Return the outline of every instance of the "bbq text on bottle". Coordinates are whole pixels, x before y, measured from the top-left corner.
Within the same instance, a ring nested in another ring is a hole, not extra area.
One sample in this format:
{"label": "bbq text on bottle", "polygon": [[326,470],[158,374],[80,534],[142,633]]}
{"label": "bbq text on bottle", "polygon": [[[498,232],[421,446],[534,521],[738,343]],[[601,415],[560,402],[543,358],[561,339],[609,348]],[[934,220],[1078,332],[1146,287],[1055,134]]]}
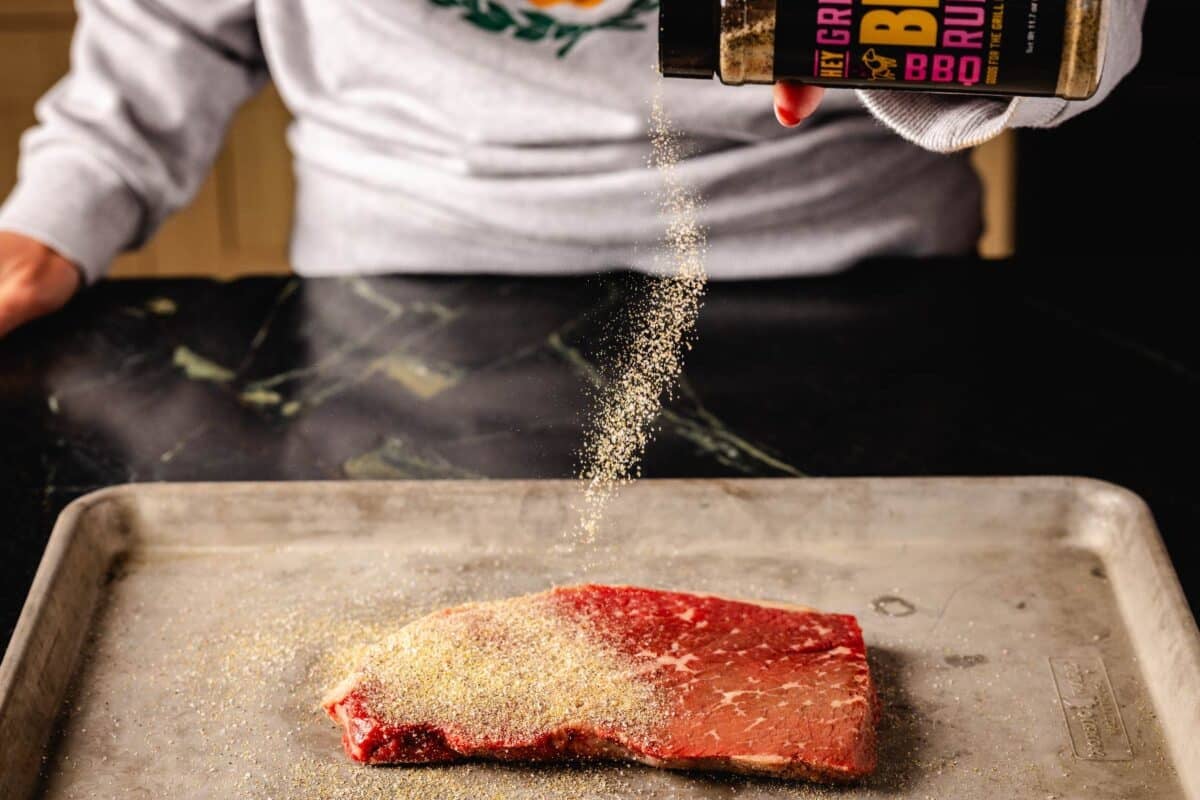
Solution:
{"label": "bbq text on bottle", "polygon": [[[777,4],[775,74],[806,75],[828,85],[878,83],[881,88],[915,87],[965,91],[1000,91],[1030,95],[1053,95],[1057,87],[1062,51],[1065,4],[1051,0],[818,0],[814,3],[800,0],[780,0]],[[809,41],[810,47],[779,47],[779,43]]]}

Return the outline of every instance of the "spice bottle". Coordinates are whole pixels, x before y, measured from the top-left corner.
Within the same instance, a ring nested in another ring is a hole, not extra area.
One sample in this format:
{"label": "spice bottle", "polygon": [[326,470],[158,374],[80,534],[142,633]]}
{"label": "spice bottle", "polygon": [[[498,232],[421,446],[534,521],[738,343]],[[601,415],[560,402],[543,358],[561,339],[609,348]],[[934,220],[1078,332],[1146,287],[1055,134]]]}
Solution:
{"label": "spice bottle", "polygon": [[880,88],[1001,95],[1056,96],[1084,100],[1095,92],[1101,77],[1107,0],[661,0],[659,35],[660,71],[667,77],[711,78],[714,73],[726,84],[767,83],[784,80],[834,87]]}

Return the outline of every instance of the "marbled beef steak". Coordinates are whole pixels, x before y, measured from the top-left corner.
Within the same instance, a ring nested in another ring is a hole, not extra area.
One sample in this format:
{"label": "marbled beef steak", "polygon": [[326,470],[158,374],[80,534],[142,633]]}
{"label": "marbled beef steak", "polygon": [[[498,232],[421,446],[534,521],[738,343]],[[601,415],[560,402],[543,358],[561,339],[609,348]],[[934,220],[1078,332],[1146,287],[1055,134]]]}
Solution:
{"label": "marbled beef steak", "polygon": [[582,585],[522,597],[443,610],[413,622],[368,648],[359,667],[331,692],[323,705],[342,729],[345,750],[352,759],[369,764],[416,764],[476,758],[541,761],[577,757],[623,758],[665,768],[717,770],[829,781],[854,780],[875,769],[878,707],[859,626],[852,616],[774,604],[736,601],[720,597],[623,586]]}

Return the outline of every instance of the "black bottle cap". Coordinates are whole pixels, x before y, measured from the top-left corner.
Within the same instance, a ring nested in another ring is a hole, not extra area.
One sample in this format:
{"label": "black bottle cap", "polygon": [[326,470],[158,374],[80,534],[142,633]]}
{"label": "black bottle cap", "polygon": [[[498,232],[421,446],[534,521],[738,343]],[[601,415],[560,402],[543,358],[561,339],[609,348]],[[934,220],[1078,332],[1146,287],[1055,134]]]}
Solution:
{"label": "black bottle cap", "polygon": [[659,66],[662,76],[711,79],[717,67],[718,55],[719,2],[715,0],[660,0],[659,27]]}

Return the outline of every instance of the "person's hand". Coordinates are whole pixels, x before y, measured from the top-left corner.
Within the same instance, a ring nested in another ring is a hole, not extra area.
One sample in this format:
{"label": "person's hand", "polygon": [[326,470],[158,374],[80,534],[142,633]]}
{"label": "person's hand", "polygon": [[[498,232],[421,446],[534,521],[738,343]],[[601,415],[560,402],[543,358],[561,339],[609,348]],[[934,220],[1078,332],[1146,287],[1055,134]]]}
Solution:
{"label": "person's hand", "polygon": [[81,280],[79,271],[72,263],[49,247],[34,239],[20,234],[0,231],[0,337],[5,336],[20,325],[59,309],[67,303],[79,287]]}
{"label": "person's hand", "polygon": [[777,119],[785,127],[795,127],[811,115],[818,107],[826,90],[820,87],[784,81],[780,81],[774,85],[774,106]]}

